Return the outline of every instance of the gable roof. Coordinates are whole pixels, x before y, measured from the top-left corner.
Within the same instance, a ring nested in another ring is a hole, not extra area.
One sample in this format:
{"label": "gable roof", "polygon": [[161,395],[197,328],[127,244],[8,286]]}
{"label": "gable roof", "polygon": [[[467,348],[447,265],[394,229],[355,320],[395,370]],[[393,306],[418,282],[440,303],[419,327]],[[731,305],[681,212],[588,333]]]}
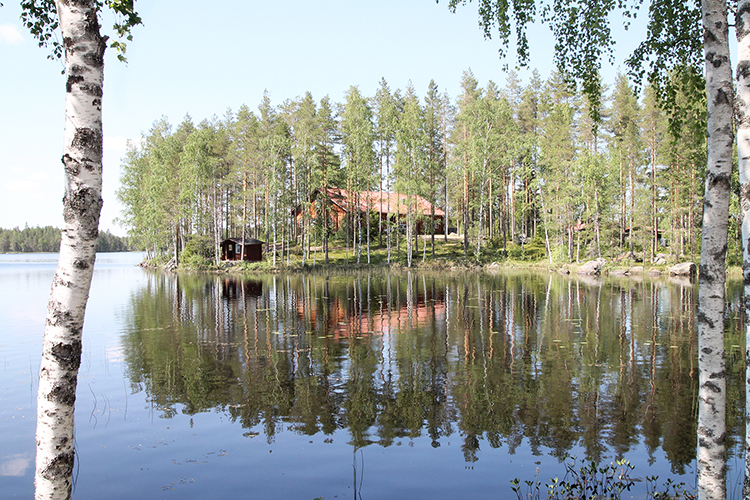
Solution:
{"label": "gable roof", "polygon": [[[349,211],[356,206],[361,211],[373,211],[377,213],[407,215],[409,204],[411,204],[416,214],[428,216],[432,215],[433,205],[419,195],[409,195],[398,193],[391,193],[383,191],[363,191],[358,193],[338,188],[322,188],[315,191],[325,195],[335,204],[345,211]],[[445,216],[445,212],[434,206],[434,216]]]}

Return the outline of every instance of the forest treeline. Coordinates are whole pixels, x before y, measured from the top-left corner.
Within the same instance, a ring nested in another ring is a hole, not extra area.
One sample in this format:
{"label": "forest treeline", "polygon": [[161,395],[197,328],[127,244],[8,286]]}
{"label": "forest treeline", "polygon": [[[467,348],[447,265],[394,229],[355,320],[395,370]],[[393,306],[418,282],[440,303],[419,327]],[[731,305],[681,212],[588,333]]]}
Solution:
{"label": "forest treeline", "polygon": [[[357,260],[369,258],[371,245],[386,248],[405,242],[407,261],[410,265],[419,213],[410,209],[402,220],[383,221],[363,213],[350,213],[345,223],[334,233],[324,197],[310,198],[314,190],[332,186],[358,193],[381,190],[422,197],[447,214],[443,234],[434,235],[435,227],[427,222],[430,250],[451,231],[462,236],[464,254],[480,261],[488,248],[507,250],[532,243],[553,263],[575,262],[597,257],[653,261],[660,252],[681,260],[699,256],[702,195],[706,161],[704,77],[683,69],[664,93],[649,86],[637,90],[623,74],[595,100],[573,91],[560,74],[554,72],[544,81],[536,71],[525,84],[511,71],[501,87],[490,80],[482,87],[470,71],[463,72],[460,96],[451,97],[432,80],[422,98],[410,82],[404,90],[392,90],[383,78],[374,96],[365,96],[353,85],[338,105],[325,96],[318,102],[309,93],[274,106],[266,91],[256,113],[247,106],[195,123],[189,115],[175,128],[163,117],[127,148],[118,196],[124,207],[121,222],[128,228],[132,243],[154,255],[168,255],[179,261],[182,254],[219,261],[219,242],[228,237],[253,237],[267,242],[274,264],[291,252],[305,264],[313,248],[326,248],[329,239],[356,251]],[[731,238],[729,264],[739,262],[737,239]],[[729,229],[736,232],[737,218],[733,216]]]}
{"label": "forest treeline", "polygon": [[[18,253],[59,252],[61,237],[60,229],[52,226],[36,227],[26,227],[22,229],[17,228],[7,229],[0,228],[0,253]],[[96,248],[97,252],[119,252],[131,250],[127,238],[117,236],[105,230],[100,230]]]}

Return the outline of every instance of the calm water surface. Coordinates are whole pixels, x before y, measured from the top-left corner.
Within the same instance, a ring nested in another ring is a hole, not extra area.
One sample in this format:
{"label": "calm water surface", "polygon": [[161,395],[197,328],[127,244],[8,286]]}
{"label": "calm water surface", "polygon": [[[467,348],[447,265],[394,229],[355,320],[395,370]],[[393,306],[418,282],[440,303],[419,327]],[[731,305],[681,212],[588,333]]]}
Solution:
{"label": "calm water surface", "polygon": [[[512,498],[511,478],[547,480],[562,473],[565,455],[607,463],[621,456],[635,464],[635,476],[657,475],[694,484],[698,374],[695,323],[696,287],[685,280],[586,280],[549,274],[475,275],[388,274],[260,276],[242,280],[225,276],[179,276],[148,272],[134,266],[141,254],[99,254],[88,308],[76,411],[77,462],[74,499],[191,498],[430,498]],[[56,254],[0,255],[0,497],[32,498],[37,375],[47,297],[57,258]],[[737,330],[741,283],[730,283],[727,317],[729,377],[730,493],[738,488],[743,396],[742,336]],[[642,482],[629,496],[643,498]]]}

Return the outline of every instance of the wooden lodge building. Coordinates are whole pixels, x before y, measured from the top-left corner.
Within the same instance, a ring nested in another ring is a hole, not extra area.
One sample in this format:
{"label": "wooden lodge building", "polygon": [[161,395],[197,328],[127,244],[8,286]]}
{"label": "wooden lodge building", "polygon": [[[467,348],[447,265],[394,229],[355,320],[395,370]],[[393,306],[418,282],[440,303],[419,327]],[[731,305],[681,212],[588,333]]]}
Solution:
{"label": "wooden lodge building", "polygon": [[263,257],[263,248],[264,242],[250,238],[245,238],[243,247],[243,238],[229,238],[221,242],[221,260],[226,261],[238,261],[242,260],[251,262],[262,261]]}
{"label": "wooden lodge building", "polygon": [[[364,215],[368,212],[376,213],[384,221],[389,220],[395,223],[406,222],[410,204],[416,219],[416,234],[426,234],[430,227],[425,223],[433,217],[435,234],[439,234],[444,231],[445,213],[420,196],[380,191],[370,191],[354,192],[337,188],[323,188],[314,190],[310,197],[310,215],[314,220],[317,216],[318,206],[314,202],[324,197],[329,211],[328,215],[332,230],[338,230],[347,214],[352,213],[357,210]],[[293,211],[298,227],[302,226],[303,207],[299,204]]]}

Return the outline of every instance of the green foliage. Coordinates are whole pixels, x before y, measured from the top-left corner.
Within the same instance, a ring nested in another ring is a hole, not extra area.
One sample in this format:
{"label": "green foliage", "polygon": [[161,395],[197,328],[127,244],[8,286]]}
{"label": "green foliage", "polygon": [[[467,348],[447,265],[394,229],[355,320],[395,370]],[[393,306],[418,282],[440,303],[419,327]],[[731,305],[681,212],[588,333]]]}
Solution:
{"label": "green foliage", "polygon": [[170,256],[166,254],[151,254],[147,253],[147,256],[143,263],[144,267],[157,268],[162,268],[170,261]]}
{"label": "green foliage", "polygon": [[268,272],[277,270],[268,259],[261,261],[253,262],[241,261],[236,264],[236,269],[242,272]]}
{"label": "green foliage", "polygon": [[[646,37],[626,61],[634,81],[641,82],[645,73],[650,84],[655,88],[657,96],[665,109],[672,111],[678,109],[677,94],[688,88],[699,88],[704,86],[703,71],[703,31],[700,6],[700,2],[683,2],[677,3],[673,0],[662,0],[649,4],[649,20]],[[696,92],[694,102],[698,105],[702,104],[705,112],[705,93]],[[678,119],[680,114],[672,113]]]}
{"label": "green foliage", "polygon": [[346,243],[348,231],[347,227],[351,225],[350,217],[348,216],[343,219],[343,220],[337,230],[331,233],[330,238],[331,240],[342,244]]}
{"label": "green foliage", "polygon": [[[587,0],[548,1],[518,0],[509,1],[489,0],[477,0],[480,25],[486,38],[491,38],[494,30],[499,36],[501,57],[506,57],[512,33],[516,34],[516,47],[519,66],[527,66],[529,62],[527,26],[538,19],[551,27],[555,40],[555,60],[557,68],[572,89],[578,83],[589,104],[589,115],[596,124],[602,119],[601,109],[603,87],[599,76],[602,58],[613,65],[615,40],[609,23],[619,18],[626,30],[630,25],[630,20],[636,18],[643,2],[628,3],[622,0],[609,0],[594,2]],[[675,110],[675,91],[684,88],[684,83],[675,82],[669,75],[674,71],[682,72],[688,80],[700,76],[703,63],[703,32],[699,2],[677,2],[673,0],[660,0],[649,3],[649,20],[646,37],[626,61],[634,80],[639,83],[643,81],[644,73],[656,90],[665,109]],[[465,5],[473,0],[448,0],[448,6],[454,13],[458,4]]]}
{"label": "green foliage", "polygon": [[508,257],[514,260],[530,262],[541,261],[546,258],[546,250],[545,245],[542,239],[537,237],[522,245],[514,242],[507,244],[507,251]]}
{"label": "green foliage", "polygon": [[558,246],[550,248],[551,257],[550,259],[554,264],[559,265],[568,262],[567,248],[563,246]]}
{"label": "green foliage", "polygon": [[194,236],[188,240],[182,256],[193,255],[206,259],[209,259],[213,257],[213,242],[208,236]]}
{"label": "green foliage", "polygon": [[[10,229],[0,229],[0,253],[35,253],[39,252],[54,253],[59,251],[61,235],[60,229],[51,226],[39,227],[27,227],[23,229],[16,228]],[[123,252],[131,250],[127,238],[116,236],[107,231],[100,231],[96,247],[96,252]]]}
{"label": "green foliage", "polygon": [[[21,20],[37,41],[40,47],[51,47],[50,59],[62,59],[64,47],[61,40],[56,35],[59,25],[55,0],[21,0],[20,4],[22,9]],[[92,0],[99,13],[105,7],[111,10],[115,15],[116,20],[112,27],[113,32],[117,39],[110,40],[110,47],[116,50],[118,59],[125,62],[125,56],[127,41],[132,41],[132,29],[136,26],[142,24],[142,20],[134,8],[135,0]]]}
{"label": "green foliage", "polygon": [[[610,259],[624,252],[637,251],[646,262],[659,252],[688,257],[697,255],[705,156],[705,111],[691,99],[701,87],[697,77],[689,87],[675,83],[674,109],[664,111],[652,85],[641,94],[620,74],[610,95],[602,95],[598,109],[603,122],[591,120],[592,101],[570,89],[562,73],[553,73],[545,82],[535,72],[525,86],[512,72],[503,88],[490,81],[482,87],[469,70],[462,77],[462,94],[453,102],[432,81],[422,102],[412,86],[392,92],[384,80],[371,100],[353,86],[340,106],[325,97],[317,105],[309,93],[274,107],[267,92],[255,113],[245,106],[194,125],[190,116],[174,128],[166,118],[158,119],[137,144],[131,143],[124,158],[119,196],[130,241],[153,254],[175,254],[193,237],[207,238],[216,253],[223,238],[247,236],[269,241],[269,258],[275,267],[278,259],[290,262],[297,257],[287,249],[300,248],[304,266],[327,251],[329,238],[346,244],[349,257],[359,259],[377,238],[378,246],[394,246],[397,232],[379,234],[378,218],[344,207],[350,214],[334,235],[332,205],[315,191],[340,186],[356,194],[378,189],[423,197],[448,214],[450,230],[464,236],[464,254],[476,264],[506,259],[528,262],[550,259],[555,265],[601,257]],[[415,229],[421,213],[410,206],[404,215],[405,233]],[[413,239],[399,236],[407,259],[427,247],[411,248]],[[533,240],[520,248],[519,236]],[[391,258],[401,259],[400,249]]]}
{"label": "green foliage", "polygon": [[[492,0],[478,0],[480,21],[485,38],[492,39],[493,27],[497,30],[500,40],[501,46],[499,50],[501,57],[506,57],[511,35],[515,27],[516,37],[516,48],[520,66],[526,66],[529,62],[529,45],[526,30],[528,25],[534,22],[536,11],[536,7],[533,1],[527,0],[513,0],[512,2]],[[455,12],[457,6],[466,4],[468,0],[449,0],[448,4],[451,11]],[[516,24],[513,26],[510,19],[511,15]]]}
{"label": "green foliage", "polygon": [[40,47],[46,47],[52,43],[52,53],[47,57],[51,59],[60,59],[62,56],[63,46],[56,37],[56,32],[59,26],[59,22],[57,18],[56,4],[55,0],[21,0],[21,6],[22,10],[21,19],[23,23],[37,40]]}
{"label": "green foliage", "polygon": [[[575,459],[564,463],[566,473],[562,480],[556,477],[552,479],[542,487],[542,483],[538,480],[525,480],[522,485],[518,478],[511,480],[511,488],[519,500],[529,499],[538,500],[545,498],[549,500],[565,500],[597,498],[604,498],[615,500],[623,499],[623,493],[629,492],[637,480],[631,476],[635,468],[627,459],[616,459],[613,463],[602,465],[598,464],[594,461],[584,462],[578,467]],[[690,491],[686,488],[684,483],[676,483],[670,479],[658,486],[658,476],[650,476],[645,478],[647,483],[647,498],[655,500],[679,499],[694,500],[697,496],[694,491]]]}
{"label": "green foliage", "polygon": [[10,229],[0,229],[0,253],[58,252],[60,244],[60,230],[52,226],[38,227],[27,227],[23,229],[16,228]]}
{"label": "green foliage", "polygon": [[104,231],[99,231],[96,247],[96,252],[123,252],[132,251],[133,249],[129,244],[127,237],[120,237],[112,234],[106,230]]}
{"label": "green foliage", "polygon": [[214,248],[213,241],[210,237],[197,235],[189,239],[182,254],[181,263],[184,267],[192,269],[207,269],[212,265],[214,256]]}

